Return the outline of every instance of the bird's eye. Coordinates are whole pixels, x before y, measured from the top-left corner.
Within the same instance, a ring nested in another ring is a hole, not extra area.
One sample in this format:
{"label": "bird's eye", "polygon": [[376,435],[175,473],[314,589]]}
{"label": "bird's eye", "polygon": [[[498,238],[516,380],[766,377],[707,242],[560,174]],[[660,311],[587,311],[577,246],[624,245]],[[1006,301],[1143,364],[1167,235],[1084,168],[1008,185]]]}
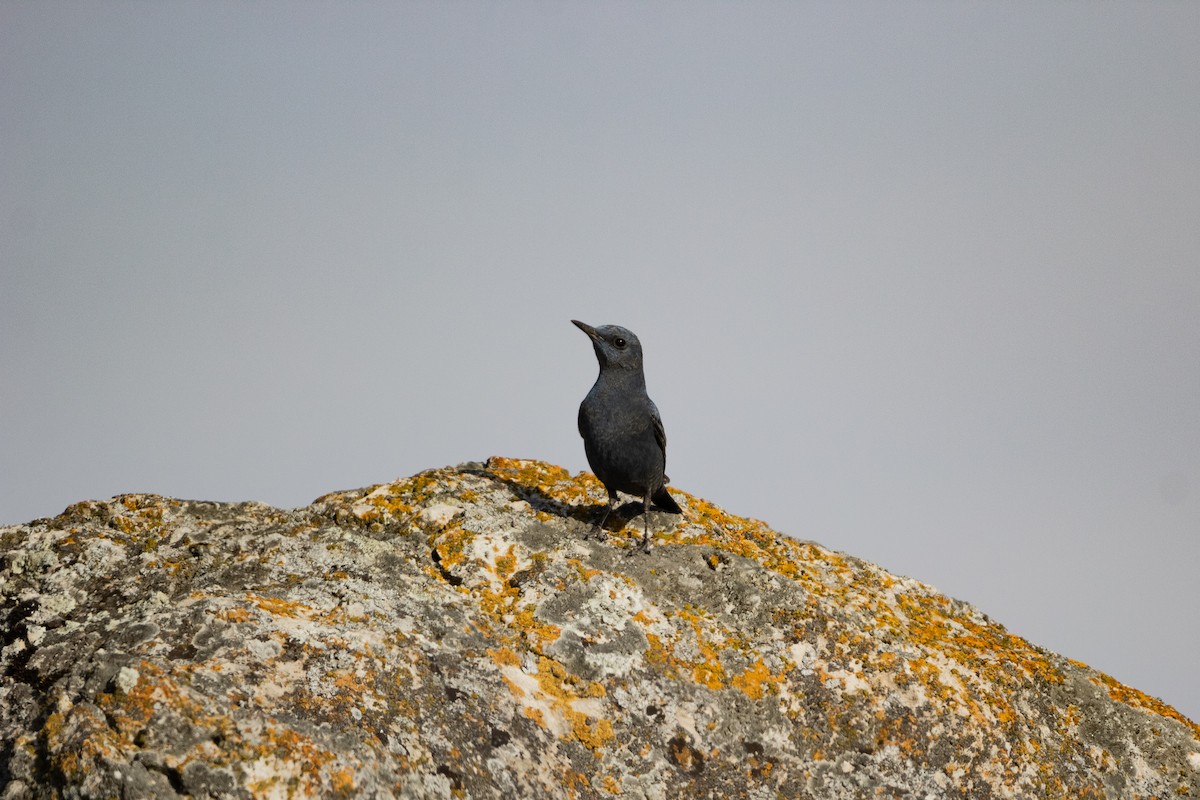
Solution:
{"label": "bird's eye", "polygon": [[626,340],[618,336],[614,341],[615,346],[621,349],[625,348],[627,344]]}

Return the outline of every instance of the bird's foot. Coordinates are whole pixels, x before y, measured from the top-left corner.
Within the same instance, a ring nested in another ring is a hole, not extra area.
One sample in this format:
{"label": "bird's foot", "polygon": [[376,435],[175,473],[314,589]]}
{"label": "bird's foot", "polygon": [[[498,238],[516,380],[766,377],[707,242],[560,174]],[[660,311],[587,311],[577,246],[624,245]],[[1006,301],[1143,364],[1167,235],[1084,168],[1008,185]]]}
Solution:
{"label": "bird's foot", "polygon": [[651,551],[648,511],[645,520],[645,525],[642,537],[637,548],[641,552],[647,554]]}
{"label": "bird's foot", "polygon": [[651,551],[651,545],[649,539],[643,537],[636,545],[625,548],[625,557],[631,557],[637,554],[649,554]]}
{"label": "bird's foot", "polygon": [[611,506],[606,506],[604,512],[599,521],[589,533],[585,535],[584,539],[592,539],[593,537],[597,540],[603,542],[607,537],[607,533],[604,526],[612,510]]}

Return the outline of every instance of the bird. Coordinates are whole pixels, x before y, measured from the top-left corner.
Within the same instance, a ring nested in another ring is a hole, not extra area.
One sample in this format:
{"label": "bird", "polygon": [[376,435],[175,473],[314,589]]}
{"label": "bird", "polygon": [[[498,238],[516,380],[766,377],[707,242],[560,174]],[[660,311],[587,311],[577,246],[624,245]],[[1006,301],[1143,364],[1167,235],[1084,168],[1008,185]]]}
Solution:
{"label": "bird", "polygon": [[682,510],[665,486],[669,479],[665,473],[666,436],[660,412],[647,394],[643,368],[643,353],[640,341],[632,331],[617,325],[591,326],[577,320],[570,321],[590,337],[599,365],[599,376],[579,407],[578,426],[589,465],[608,492],[608,504],[598,527],[600,538],[604,536],[603,525],[618,502],[618,491],[641,498],[645,525],[640,547],[644,553],[650,551],[649,514],[651,504],[670,513],[681,514]]}

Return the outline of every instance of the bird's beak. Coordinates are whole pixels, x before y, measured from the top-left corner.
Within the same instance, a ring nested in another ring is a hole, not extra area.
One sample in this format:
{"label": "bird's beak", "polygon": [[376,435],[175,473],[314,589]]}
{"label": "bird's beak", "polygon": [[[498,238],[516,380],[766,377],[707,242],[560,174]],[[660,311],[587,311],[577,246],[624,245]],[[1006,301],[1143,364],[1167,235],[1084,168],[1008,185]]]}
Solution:
{"label": "bird's beak", "polygon": [[577,320],[571,320],[571,322],[585,333],[594,341],[598,341],[600,337],[595,328]]}

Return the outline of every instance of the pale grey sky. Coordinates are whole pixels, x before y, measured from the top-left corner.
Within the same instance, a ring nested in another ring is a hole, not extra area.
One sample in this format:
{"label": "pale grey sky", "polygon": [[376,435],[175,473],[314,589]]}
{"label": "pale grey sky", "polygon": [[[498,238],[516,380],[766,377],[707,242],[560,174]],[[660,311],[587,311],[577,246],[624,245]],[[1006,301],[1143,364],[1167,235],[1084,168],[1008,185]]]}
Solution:
{"label": "pale grey sky", "polygon": [[1200,3],[1159,3],[16,3],[0,0],[0,523],[54,515],[71,502],[132,491],[299,506],[321,494],[498,453],[587,468],[574,417],[597,369],[587,340],[568,320],[627,325],[644,341],[649,387],[670,433],[669,471],[677,486],[791,534],[858,555],[972,602],[1022,636],[1110,673],[1200,720]]}

